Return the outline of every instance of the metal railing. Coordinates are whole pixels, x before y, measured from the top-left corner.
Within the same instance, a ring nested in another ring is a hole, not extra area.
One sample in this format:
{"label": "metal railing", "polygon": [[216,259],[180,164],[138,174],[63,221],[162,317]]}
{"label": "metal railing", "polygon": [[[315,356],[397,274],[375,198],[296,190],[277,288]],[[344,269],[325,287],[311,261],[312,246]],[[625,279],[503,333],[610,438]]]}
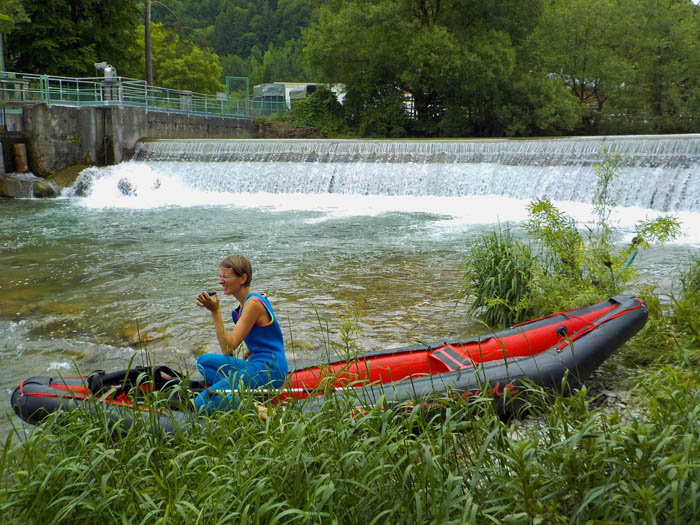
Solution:
{"label": "metal railing", "polygon": [[0,72],[0,103],[10,106],[34,103],[78,107],[115,106],[121,107],[126,106],[144,107],[148,111],[159,111],[173,113],[250,119],[260,117],[270,117],[285,113],[288,109],[285,101],[251,100],[219,95],[215,96],[194,92],[151,86],[147,85],[145,81],[121,77],[111,78],[95,77],[77,78],[6,72]]}

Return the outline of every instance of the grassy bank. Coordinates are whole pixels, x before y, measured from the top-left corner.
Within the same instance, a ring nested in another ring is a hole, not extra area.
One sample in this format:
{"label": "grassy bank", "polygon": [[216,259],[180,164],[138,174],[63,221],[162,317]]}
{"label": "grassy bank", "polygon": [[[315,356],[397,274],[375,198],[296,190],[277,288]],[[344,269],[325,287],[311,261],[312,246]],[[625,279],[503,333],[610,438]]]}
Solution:
{"label": "grassy bank", "polygon": [[[700,266],[697,262],[678,278],[687,285],[685,293],[668,302],[650,303],[651,320],[643,331],[602,367],[601,380],[628,391],[625,404],[612,402],[595,382],[567,397],[531,388],[526,409],[507,419],[498,416],[490,398],[483,397],[472,403],[450,399],[440,399],[442,410],[437,416],[419,409],[404,411],[380,406],[359,417],[348,405],[329,404],[320,413],[308,414],[295,407],[271,409],[267,418],[245,411],[218,414],[202,428],[169,437],[155,430],[148,419],[119,433],[108,418],[77,412],[53,416],[41,427],[21,427],[5,443],[0,460],[0,523],[409,523],[691,523],[700,519],[697,497],[700,486],[700,378],[693,301],[698,287],[691,282]],[[352,322],[340,326],[344,344],[352,344]]]}
{"label": "grassy bank", "polygon": [[49,421],[26,436],[23,444],[8,440],[1,458],[0,521],[7,523],[394,523],[608,522],[691,523],[700,517],[697,495],[700,485],[700,378],[691,359],[654,368],[640,376],[634,390],[637,405],[631,413],[596,405],[596,398],[584,388],[568,398],[533,390],[528,414],[506,421],[497,416],[488,397],[471,404],[446,399],[444,412],[437,418],[415,409],[410,415],[377,409],[361,417],[351,415],[349,407],[329,406],[319,414],[305,415],[295,408],[272,410],[267,420],[247,411],[221,414],[200,431],[168,437],[138,425],[120,435],[102,418],[86,417],[78,412]]}

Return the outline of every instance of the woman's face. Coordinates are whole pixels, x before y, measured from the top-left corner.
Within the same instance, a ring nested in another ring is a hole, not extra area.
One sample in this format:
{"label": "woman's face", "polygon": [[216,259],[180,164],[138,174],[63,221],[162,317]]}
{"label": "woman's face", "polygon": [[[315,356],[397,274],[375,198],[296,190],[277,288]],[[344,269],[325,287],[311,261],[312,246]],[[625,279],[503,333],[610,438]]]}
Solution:
{"label": "woman's face", "polygon": [[236,275],[231,268],[227,268],[222,266],[219,269],[219,283],[222,287],[224,294],[229,295],[234,294],[243,287],[243,283],[248,279],[246,273],[241,276]]}

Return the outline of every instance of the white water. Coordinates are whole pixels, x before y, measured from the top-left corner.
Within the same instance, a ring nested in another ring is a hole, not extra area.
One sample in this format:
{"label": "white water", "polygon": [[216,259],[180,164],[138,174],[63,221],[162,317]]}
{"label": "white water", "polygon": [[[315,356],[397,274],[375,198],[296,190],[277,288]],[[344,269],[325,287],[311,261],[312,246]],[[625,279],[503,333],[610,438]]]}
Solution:
{"label": "white water", "polygon": [[192,188],[219,192],[437,196],[454,197],[485,195],[497,195],[529,200],[539,197],[586,203],[592,201],[596,178],[593,166],[603,159],[602,149],[622,155],[623,163],[618,183],[621,205],[665,211],[700,211],[700,134],[664,137],[586,138],[528,141],[415,142],[299,141],[164,141],[140,144],[136,159],[160,164],[175,172]]}
{"label": "white water", "polygon": [[[77,188],[83,187],[81,204],[92,209],[112,208],[147,209],[166,207],[225,206],[283,211],[317,212],[318,216],[307,220],[318,221],[351,216],[373,216],[393,212],[430,214],[440,216],[434,227],[435,233],[453,228],[511,222],[517,223],[527,220],[529,203],[536,197],[550,197],[556,206],[583,225],[593,221],[593,208],[589,199],[595,179],[592,169],[580,167],[577,177],[568,177],[568,184],[558,183],[556,173],[530,167],[514,175],[497,166],[481,167],[480,181],[467,193],[463,165],[449,165],[443,174],[429,172],[428,167],[435,169],[436,164],[354,164],[251,162],[147,162],[131,161],[107,168],[85,170],[75,187],[64,195],[72,198]],[[639,221],[669,214],[662,211],[630,204],[641,193],[659,193],[661,184],[648,183],[638,172],[630,177],[636,184],[636,192],[625,191],[625,183],[618,186],[624,198],[611,217],[611,222],[626,233],[625,240],[634,236],[634,225]],[[675,242],[680,244],[700,245],[700,211],[677,209],[671,214],[681,220],[683,233]],[[329,192],[321,189],[334,177],[343,180],[342,191]],[[461,168],[462,184],[450,182]],[[487,193],[498,188],[503,191],[499,194]]]}

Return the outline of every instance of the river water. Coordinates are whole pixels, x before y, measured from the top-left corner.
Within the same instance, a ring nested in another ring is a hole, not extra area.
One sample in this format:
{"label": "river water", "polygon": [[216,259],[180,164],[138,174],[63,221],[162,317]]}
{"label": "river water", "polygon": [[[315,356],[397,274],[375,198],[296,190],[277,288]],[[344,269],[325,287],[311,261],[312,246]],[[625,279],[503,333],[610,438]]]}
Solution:
{"label": "river water", "polygon": [[[673,244],[643,252],[635,263],[665,290],[670,290],[677,267],[700,247],[700,136],[692,136],[542,141],[420,142],[301,141],[164,141],[142,144],[134,160],[110,167],[89,169],[57,200],[2,200],[0,206],[0,405],[6,414],[11,390],[27,376],[87,373],[96,369],[112,370],[145,360],[192,369],[198,353],[219,350],[209,315],[193,302],[201,289],[217,290],[218,261],[230,253],[246,253],[254,263],[254,289],[267,293],[281,321],[292,366],[327,357],[329,339],[337,343],[343,319],[352,319],[360,348],[368,350],[471,335],[483,329],[465,315],[466,307],[456,301],[463,258],[474,238],[506,224],[521,237],[530,199],[546,195],[583,224],[592,218],[593,167],[603,146],[628,158],[618,185],[622,204],[611,218],[622,231],[621,243],[633,236],[635,221],[671,212],[683,222],[683,236]],[[9,414],[0,421],[0,435],[19,420]],[[234,308],[234,300],[226,297],[224,308]]]}

